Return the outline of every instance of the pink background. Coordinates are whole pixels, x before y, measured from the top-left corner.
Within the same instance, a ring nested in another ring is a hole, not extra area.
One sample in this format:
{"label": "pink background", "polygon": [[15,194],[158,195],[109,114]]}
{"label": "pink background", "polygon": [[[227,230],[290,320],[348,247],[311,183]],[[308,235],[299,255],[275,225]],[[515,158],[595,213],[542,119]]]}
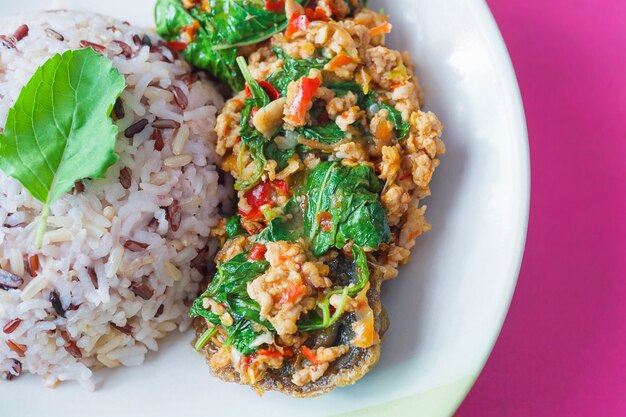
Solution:
{"label": "pink background", "polygon": [[520,83],[529,129],[532,173],[531,211],[526,251],[515,296],[501,336],[479,380],[458,412],[458,417],[531,417],[626,416],[626,0],[488,0],[508,46]]}

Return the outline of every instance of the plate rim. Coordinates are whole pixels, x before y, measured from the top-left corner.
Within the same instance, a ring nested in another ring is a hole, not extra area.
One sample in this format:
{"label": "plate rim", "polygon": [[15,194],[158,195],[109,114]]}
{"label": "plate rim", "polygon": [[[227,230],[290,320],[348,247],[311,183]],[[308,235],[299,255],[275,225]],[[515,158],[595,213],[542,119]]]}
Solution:
{"label": "plate rim", "polygon": [[514,160],[519,164],[520,170],[512,182],[517,183],[519,199],[515,208],[516,219],[511,241],[513,247],[509,261],[508,272],[505,276],[509,277],[504,302],[497,325],[493,328],[491,337],[485,347],[481,361],[478,361],[475,371],[447,384],[429,390],[361,409],[335,415],[333,417],[370,417],[378,416],[380,412],[390,413],[398,416],[412,416],[419,406],[421,417],[431,417],[452,416],[467,396],[482,372],[500,336],[514,296],[518,281],[525,250],[529,222],[531,191],[531,168],[529,138],[523,101],[516,72],[506,43],[494,16],[485,0],[471,0],[468,4],[479,31],[486,43],[489,55],[498,75],[498,82],[503,88],[502,95],[508,104],[506,108],[512,149],[517,156]]}

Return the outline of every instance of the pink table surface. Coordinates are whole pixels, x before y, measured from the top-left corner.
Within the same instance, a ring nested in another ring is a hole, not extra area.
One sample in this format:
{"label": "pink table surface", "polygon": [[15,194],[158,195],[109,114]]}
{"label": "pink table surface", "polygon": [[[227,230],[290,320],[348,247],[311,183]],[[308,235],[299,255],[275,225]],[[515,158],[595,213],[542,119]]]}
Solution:
{"label": "pink table surface", "polygon": [[479,380],[457,413],[457,417],[531,417],[626,416],[626,0],[487,0],[505,37],[518,77],[526,111],[530,140],[532,175],[531,210],[526,251],[515,296],[501,336]]}

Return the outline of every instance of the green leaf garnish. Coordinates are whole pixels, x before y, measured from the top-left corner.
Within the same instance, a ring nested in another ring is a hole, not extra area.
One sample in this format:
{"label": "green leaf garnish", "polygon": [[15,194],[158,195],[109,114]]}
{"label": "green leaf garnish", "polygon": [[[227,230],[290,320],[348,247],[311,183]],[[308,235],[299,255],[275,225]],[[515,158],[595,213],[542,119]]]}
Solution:
{"label": "green leaf garnish", "polygon": [[[194,66],[207,70],[221,80],[227,82],[235,92],[243,89],[243,78],[236,66],[237,48],[261,42],[286,28],[288,20],[284,13],[277,13],[266,9],[264,0],[212,0],[210,10],[206,11],[199,4],[190,9],[186,9],[179,0],[157,0],[155,8],[155,18],[158,34],[170,41],[179,41],[184,28],[198,21],[200,25],[195,37],[181,53]],[[295,0],[304,6],[309,0]]]}
{"label": "green leaf garnish", "polygon": [[4,133],[0,134],[0,168],[8,175],[18,180],[43,206],[37,238],[37,247],[41,246],[51,204],[74,186],[76,181],[87,178],[103,178],[106,170],[119,159],[114,149],[118,130],[109,117],[115,102],[125,87],[124,77],[113,67],[111,61],[90,48],[65,52],[50,59],[41,66],[22,90],[14,106],[9,110]]}

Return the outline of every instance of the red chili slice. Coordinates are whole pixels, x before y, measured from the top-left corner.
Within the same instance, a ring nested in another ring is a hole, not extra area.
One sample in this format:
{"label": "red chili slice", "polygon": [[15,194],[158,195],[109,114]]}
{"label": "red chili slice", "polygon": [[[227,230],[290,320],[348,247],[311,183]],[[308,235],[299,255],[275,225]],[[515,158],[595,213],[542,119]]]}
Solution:
{"label": "red chili slice", "polygon": [[271,186],[270,182],[264,182],[259,184],[244,195],[248,204],[251,208],[250,212],[245,213],[240,210],[240,214],[245,218],[249,220],[255,219],[260,213],[260,208],[265,205],[270,203],[270,196]]}
{"label": "red chili slice", "polygon": [[301,126],[305,124],[308,107],[321,84],[321,80],[318,78],[313,78],[303,77],[298,82],[296,94],[289,107],[285,118],[295,126]]}
{"label": "red chili slice", "polygon": [[170,42],[166,42],[166,46],[171,50],[175,52],[179,52],[183,51],[187,48],[188,44],[178,41],[168,41]]}
{"label": "red chili slice", "polygon": [[289,186],[287,182],[283,180],[276,180],[272,182],[272,185],[276,191],[280,194],[285,195],[289,195]]}
{"label": "red chili slice", "polygon": [[[259,84],[264,90],[268,95],[271,101],[273,101],[281,97],[281,94],[276,90],[272,84],[264,80],[260,81],[258,81]],[[252,98],[252,93],[247,83],[245,86],[245,93],[247,98]]]}
{"label": "red chili slice", "polygon": [[314,8],[309,8],[305,9],[305,14],[307,18],[311,21],[319,20],[320,21],[327,21],[328,17],[326,13],[322,8],[318,7]]}
{"label": "red chili slice", "polygon": [[285,1],[283,0],[265,0],[265,6],[266,10],[271,11],[276,13],[280,13],[285,11]]}
{"label": "red chili slice", "polygon": [[317,359],[315,355],[310,349],[305,346],[301,346],[301,351],[304,357],[310,362],[314,365],[317,365],[318,363]]}
{"label": "red chili slice", "polygon": [[286,30],[286,35],[288,38],[293,36],[296,33],[300,31],[306,31],[310,24],[310,22],[306,15],[302,14],[303,15],[293,14],[291,17],[290,21]]}
{"label": "red chili slice", "polygon": [[267,251],[267,249],[265,245],[260,244],[256,243],[258,244],[254,244],[253,248],[252,248],[248,257],[250,260],[257,261],[264,259],[265,254]]}

